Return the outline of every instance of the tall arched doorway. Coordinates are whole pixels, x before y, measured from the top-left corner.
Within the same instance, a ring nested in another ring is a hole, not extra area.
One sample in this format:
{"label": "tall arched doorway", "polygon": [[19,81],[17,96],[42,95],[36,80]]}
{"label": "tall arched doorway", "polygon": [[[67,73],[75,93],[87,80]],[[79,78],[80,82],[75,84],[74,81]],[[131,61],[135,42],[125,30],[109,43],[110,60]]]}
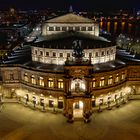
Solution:
{"label": "tall arched doorway", "polygon": [[82,118],[83,116],[83,111],[84,105],[83,101],[77,101],[73,103],[73,117],[76,118]]}

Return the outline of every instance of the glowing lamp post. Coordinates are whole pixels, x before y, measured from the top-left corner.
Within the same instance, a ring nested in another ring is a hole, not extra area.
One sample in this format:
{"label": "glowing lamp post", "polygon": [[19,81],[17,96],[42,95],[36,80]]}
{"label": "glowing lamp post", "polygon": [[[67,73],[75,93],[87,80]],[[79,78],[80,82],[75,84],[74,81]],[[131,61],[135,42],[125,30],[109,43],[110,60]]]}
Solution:
{"label": "glowing lamp post", "polygon": [[116,107],[119,107],[118,98],[119,98],[118,95],[115,95],[115,99]]}
{"label": "glowing lamp post", "polygon": [[34,110],[36,107],[36,97],[33,97],[32,101],[34,106]]}
{"label": "glowing lamp post", "polygon": [[55,106],[55,101],[52,102],[53,106],[53,112],[56,113]]}
{"label": "glowing lamp post", "polygon": [[102,112],[101,106],[103,103],[103,99],[100,99],[99,102],[99,107],[98,112]]}
{"label": "glowing lamp post", "polygon": [[25,99],[25,104],[26,106],[29,100],[29,97],[27,93],[24,97]]}
{"label": "glowing lamp post", "polygon": [[42,107],[43,112],[45,110],[45,106],[44,99],[41,98],[40,100],[40,104],[43,108]]}
{"label": "glowing lamp post", "polygon": [[112,109],[110,105],[111,103],[111,97],[109,96],[107,101],[108,109],[109,110],[111,110]]}

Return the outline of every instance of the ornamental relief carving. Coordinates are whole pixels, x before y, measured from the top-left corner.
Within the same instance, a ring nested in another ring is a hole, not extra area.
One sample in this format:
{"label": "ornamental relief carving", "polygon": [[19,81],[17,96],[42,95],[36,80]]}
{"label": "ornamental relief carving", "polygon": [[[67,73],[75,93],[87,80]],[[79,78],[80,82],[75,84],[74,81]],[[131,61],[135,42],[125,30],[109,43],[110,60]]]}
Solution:
{"label": "ornamental relief carving", "polygon": [[69,70],[69,75],[70,75],[77,78],[80,77],[85,77],[83,76],[88,75],[88,69],[82,69],[78,68],[80,69],[73,69]]}

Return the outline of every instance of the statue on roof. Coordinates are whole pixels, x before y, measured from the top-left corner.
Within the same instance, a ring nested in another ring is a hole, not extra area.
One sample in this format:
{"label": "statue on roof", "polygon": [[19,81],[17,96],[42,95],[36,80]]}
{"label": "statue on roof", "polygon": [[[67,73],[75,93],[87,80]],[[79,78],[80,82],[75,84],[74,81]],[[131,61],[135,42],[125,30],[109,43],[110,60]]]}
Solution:
{"label": "statue on roof", "polygon": [[81,46],[81,40],[77,40],[73,41],[73,47],[72,45],[73,51],[73,56],[76,58],[82,58],[83,56],[83,48]]}
{"label": "statue on roof", "polygon": [[71,4],[69,8],[69,13],[73,13],[73,8]]}

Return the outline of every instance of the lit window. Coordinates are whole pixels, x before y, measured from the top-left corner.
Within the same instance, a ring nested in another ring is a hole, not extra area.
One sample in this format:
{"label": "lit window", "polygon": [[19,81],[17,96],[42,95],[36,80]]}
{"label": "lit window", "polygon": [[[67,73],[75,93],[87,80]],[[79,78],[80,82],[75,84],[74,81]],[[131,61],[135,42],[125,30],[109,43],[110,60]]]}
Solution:
{"label": "lit window", "polygon": [[36,84],[35,76],[33,74],[31,77],[31,82],[32,84]]}
{"label": "lit window", "polygon": [[54,82],[52,78],[49,78],[48,81],[48,86],[49,88],[53,88],[54,86]]}
{"label": "lit window", "polygon": [[96,87],[96,81],[94,77],[93,79],[92,86],[93,88]]}
{"label": "lit window", "polygon": [[58,79],[58,87],[59,89],[63,89],[64,85],[63,79]]}
{"label": "lit window", "polygon": [[28,74],[26,72],[24,75],[24,81],[27,82],[29,81],[28,76]]}
{"label": "lit window", "polygon": [[108,85],[111,85],[113,80],[111,75],[108,80]]}
{"label": "lit window", "polygon": [[49,52],[46,52],[46,56],[49,56]]}
{"label": "lit window", "polygon": [[61,56],[59,57],[63,57],[63,53],[58,54]]}
{"label": "lit window", "polygon": [[39,85],[44,87],[44,78],[43,77],[39,77]]}
{"label": "lit window", "polygon": [[56,57],[56,53],[54,51],[53,53],[53,57]]}
{"label": "lit window", "polygon": [[101,77],[100,82],[100,87],[104,86],[105,82],[104,77]]}
{"label": "lit window", "polygon": [[115,80],[115,82],[119,82],[119,75],[117,73]]}
{"label": "lit window", "polygon": [[121,78],[123,81],[125,78],[125,73],[123,71]]}

